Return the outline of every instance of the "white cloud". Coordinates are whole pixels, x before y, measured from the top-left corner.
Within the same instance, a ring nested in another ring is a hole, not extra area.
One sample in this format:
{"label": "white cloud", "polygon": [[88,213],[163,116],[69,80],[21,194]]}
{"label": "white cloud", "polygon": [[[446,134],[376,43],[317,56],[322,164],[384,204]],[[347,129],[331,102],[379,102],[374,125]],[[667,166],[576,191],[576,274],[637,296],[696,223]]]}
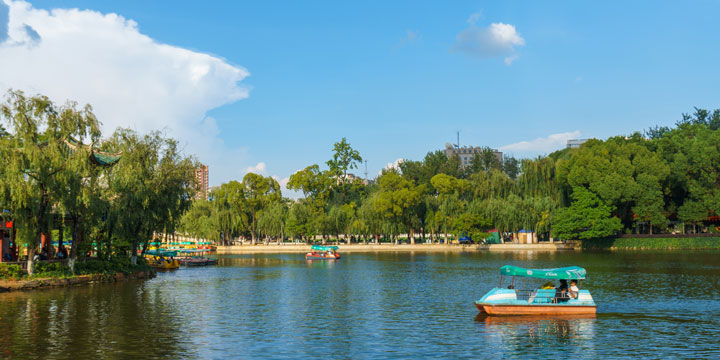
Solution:
{"label": "white cloud", "polygon": [[519,57],[516,55],[513,55],[506,57],[504,60],[505,65],[509,66],[510,65],[511,65],[513,61],[517,59]]}
{"label": "white cloud", "polygon": [[476,26],[475,22],[480,18],[474,14],[468,20],[470,26],[457,34],[455,43],[453,49],[467,54],[484,58],[503,56],[506,65],[510,65],[518,57],[515,53],[516,47],[525,46],[525,41],[516,30],[515,25],[500,23],[493,23],[487,27]]}
{"label": "white cloud", "polygon": [[264,162],[260,162],[253,166],[252,166],[245,168],[244,173],[253,173],[257,174],[264,175],[266,171],[266,165]]}
{"label": "white cloud", "polygon": [[482,17],[482,11],[478,11],[470,15],[467,21],[468,24],[471,25],[475,25]]}
{"label": "white cloud", "polygon": [[[218,138],[219,130],[214,119],[206,117],[208,110],[249,97],[249,89],[238,83],[250,75],[247,70],[215,56],[161,43],[139,32],[137,23],[116,14],[106,14],[89,10],[67,9],[40,10],[23,1],[0,0],[0,94],[10,88],[23,90],[29,94],[44,94],[59,104],[72,99],[82,104],[90,103],[103,125],[103,133],[108,135],[118,126],[133,128],[141,133],[160,129],[169,136],[179,139],[188,153],[197,155],[200,161],[210,166],[211,182],[217,183],[238,177],[237,170],[247,158],[245,148],[229,148]],[[8,7],[7,33],[3,31],[3,14]]]}
{"label": "white cloud", "polygon": [[580,131],[571,131],[573,132],[568,132],[553,134],[543,138],[539,138],[529,141],[523,141],[499,147],[500,150],[504,152],[511,152],[520,155],[532,156],[542,154],[546,154],[566,147],[568,139],[579,139],[581,134]]}
{"label": "white cloud", "polygon": [[385,170],[390,170],[394,169],[400,171],[399,165],[405,160],[403,158],[399,158],[394,161],[389,163],[387,163],[385,167],[379,171],[378,175],[382,175],[382,171]]}

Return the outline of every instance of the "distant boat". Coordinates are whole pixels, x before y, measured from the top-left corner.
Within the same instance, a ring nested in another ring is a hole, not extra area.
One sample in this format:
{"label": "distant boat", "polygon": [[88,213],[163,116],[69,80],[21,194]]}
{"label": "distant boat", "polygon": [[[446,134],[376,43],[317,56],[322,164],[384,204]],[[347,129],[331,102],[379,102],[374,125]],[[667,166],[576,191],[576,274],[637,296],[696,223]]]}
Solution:
{"label": "distant boat", "polygon": [[[586,273],[585,269],[576,266],[552,269],[528,269],[507,265],[500,268],[500,286],[491,290],[475,303],[478,310],[489,315],[581,315],[596,314],[597,307],[588,290],[580,290],[575,293],[552,288],[528,290],[519,290],[514,288],[514,277],[523,277],[556,280],[585,280]],[[504,289],[502,282],[502,276],[512,276],[512,285]]]}
{"label": "distant boat", "polygon": [[328,246],[314,245],[310,248],[313,250],[305,255],[306,260],[336,260],[340,259],[340,255],[336,251],[340,248],[336,246]]}

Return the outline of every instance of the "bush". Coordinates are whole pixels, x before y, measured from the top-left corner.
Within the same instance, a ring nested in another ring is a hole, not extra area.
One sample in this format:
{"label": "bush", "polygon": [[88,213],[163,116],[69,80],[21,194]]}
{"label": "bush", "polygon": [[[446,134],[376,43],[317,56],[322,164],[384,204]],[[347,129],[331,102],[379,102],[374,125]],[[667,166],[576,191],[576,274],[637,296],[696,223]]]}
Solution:
{"label": "bush", "polygon": [[587,240],[582,240],[582,248],[585,249],[679,249],[687,250],[698,249],[720,249],[720,237],[699,237],[697,238],[610,238]]}
{"label": "bush", "polygon": [[40,262],[36,262],[34,265],[33,278],[50,277],[67,277],[72,275],[69,268],[61,262],[46,263]]}
{"label": "bush", "polygon": [[0,264],[0,279],[18,279],[24,276],[25,274],[24,270],[22,269],[20,265],[12,264]]}
{"label": "bush", "polygon": [[138,257],[138,265],[132,265],[129,258],[121,257],[114,257],[106,260],[92,259],[82,262],[78,262],[76,265],[76,274],[112,274],[120,272],[123,273],[130,273],[138,271],[147,271],[151,269],[142,258]]}

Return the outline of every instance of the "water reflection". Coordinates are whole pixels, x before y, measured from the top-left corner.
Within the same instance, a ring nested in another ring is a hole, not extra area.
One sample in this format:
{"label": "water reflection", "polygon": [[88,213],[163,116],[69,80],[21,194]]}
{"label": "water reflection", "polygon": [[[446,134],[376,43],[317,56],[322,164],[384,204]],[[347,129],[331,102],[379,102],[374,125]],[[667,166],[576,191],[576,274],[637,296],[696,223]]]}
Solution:
{"label": "water reflection", "polygon": [[[0,294],[0,358],[46,358],[69,359],[94,358],[402,358],[557,358],[685,357],[712,358],[719,355],[720,269],[716,253],[591,253],[569,252],[547,253],[427,253],[419,251],[412,254],[384,252],[343,255],[341,261],[306,261],[303,254],[254,254],[222,257],[218,266],[181,269],[145,282],[123,282],[36,292]],[[589,277],[584,287],[590,290],[599,306],[597,318],[533,317],[479,317],[472,303],[497,284],[499,267],[506,264],[540,268],[577,265],[587,268]],[[702,284],[678,299],[678,284]]]}
{"label": "water reflection", "polygon": [[[25,293],[1,294],[0,323],[3,329],[0,336],[3,358],[92,358],[99,354],[115,354],[119,357],[137,357],[158,359],[182,357],[186,352],[176,330],[176,319],[170,310],[171,303],[151,289],[145,289],[138,281],[116,284],[99,284],[68,289],[57,289]],[[138,342],[152,341],[163,344],[162,351],[149,351],[137,346]]]}
{"label": "water reflection", "polygon": [[521,336],[535,343],[552,339],[560,341],[574,339],[591,339],[593,336],[594,326],[596,319],[595,315],[556,316],[552,317],[544,316],[489,316],[486,314],[478,314],[475,318],[476,322],[484,324],[486,328],[499,332],[507,336]]}

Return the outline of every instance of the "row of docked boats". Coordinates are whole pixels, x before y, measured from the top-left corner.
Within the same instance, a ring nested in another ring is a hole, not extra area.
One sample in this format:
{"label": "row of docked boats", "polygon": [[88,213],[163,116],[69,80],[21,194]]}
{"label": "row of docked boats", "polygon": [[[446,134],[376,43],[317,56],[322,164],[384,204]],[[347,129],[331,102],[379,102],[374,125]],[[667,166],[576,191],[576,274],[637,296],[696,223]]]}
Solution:
{"label": "row of docked boats", "polygon": [[218,263],[218,259],[208,258],[201,256],[194,255],[192,251],[184,250],[177,251],[157,250],[150,250],[145,253],[145,258],[149,266],[159,270],[169,270],[178,269],[181,265],[189,267],[215,265]]}

